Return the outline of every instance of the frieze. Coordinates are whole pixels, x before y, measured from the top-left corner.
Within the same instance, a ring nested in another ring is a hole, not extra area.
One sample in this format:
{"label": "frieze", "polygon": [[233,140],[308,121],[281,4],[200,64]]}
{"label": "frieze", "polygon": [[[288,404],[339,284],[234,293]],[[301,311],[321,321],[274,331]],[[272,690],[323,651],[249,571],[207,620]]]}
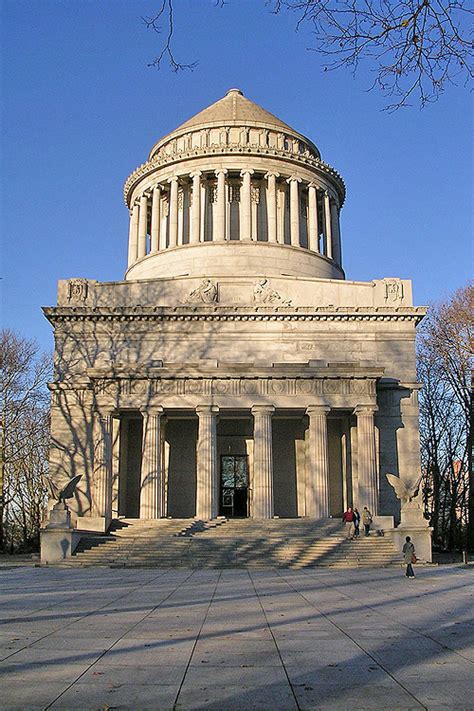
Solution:
{"label": "frieze", "polygon": [[[166,378],[133,378],[99,379],[94,382],[95,394],[103,396],[131,396],[178,395],[201,395],[206,396],[217,395],[241,396],[248,395],[274,396],[322,395],[361,395],[376,396],[376,379],[338,378],[304,378],[266,377],[238,378],[168,377]],[[80,390],[76,395],[83,404],[86,391]],[[384,398],[390,395],[383,392],[378,395],[385,402]],[[57,399],[57,392],[53,391],[52,398]]]}

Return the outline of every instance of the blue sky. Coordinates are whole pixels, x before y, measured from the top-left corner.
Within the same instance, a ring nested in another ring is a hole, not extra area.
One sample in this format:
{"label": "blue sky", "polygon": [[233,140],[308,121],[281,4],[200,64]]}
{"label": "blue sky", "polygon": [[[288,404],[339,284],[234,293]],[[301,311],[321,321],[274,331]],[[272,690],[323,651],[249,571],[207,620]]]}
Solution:
{"label": "blue sky", "polygon": [[413,279],[415,302],[419,305],[441,299],[468,280],[472,272],[472,109],[468,92],[462,87],[450,87],[438,102],[422,110],[415,108],[383,113],[384,98],[367,90],[371,83],[370,71],[364,67],[355,79],[348,72],[323,72],[316,54],[305,49],[312,43],[309,29],[295,32],[295,18],[285,13],[275,17],[261,0],[231,0],[223,7],[216,7],[214,0],[176,0],[176,56],[184,62],[199,61],[195,71],[176,74],[163,67],[160,71],[146,66],[158,51],[160,38],[145,28],[139,17],[153,14],[159,1],[121,0],[2,0],[2,246],[3,324],[38,342],[45,351],[52,348],[51,327],[41,314],[41,306],[55,304],[57,279],[81,276],[107,281],[123,279],[127,252],[128,214],[122,199],[123,181],[143,161],[154,142],[201,109],[223,96],[230,87],[240,87],[244,94],[313,140],[326,160],[342,174],[349,193],[342,214],[343,257],[347,278],[361,280],[393,276]]}

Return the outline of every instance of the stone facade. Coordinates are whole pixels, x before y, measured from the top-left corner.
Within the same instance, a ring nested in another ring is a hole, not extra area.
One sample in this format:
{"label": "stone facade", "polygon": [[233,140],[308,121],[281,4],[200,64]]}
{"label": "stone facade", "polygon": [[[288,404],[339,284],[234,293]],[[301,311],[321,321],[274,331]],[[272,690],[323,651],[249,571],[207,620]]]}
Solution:
{"label": "stone facade", "polygon": [[400,509],[382,473],[389,471],[413,482],[419,473],[418,414],[414,343],[415,329],[425,310],[413,307],[410,282],[392,277],[365,283],[347,281],[343,272],[339,216],[346,192],[341,177],[323,161],[315,145],[234,90],[155,145],[147,161],[125,183],[125,200],[130,213],[128,267],[124,281],[107,283],[75,278],[59,282],[57,306],[44,310],[55,331],[55,377],[52,390],[52,474],[60,481],[80,473],[82,478],[71,509],[78,528],[103,531],[118,516],[149,518],[210,518],[220,515],[322,518],[339,515],[348,504],[367,505],[378,516],[397,516]]}

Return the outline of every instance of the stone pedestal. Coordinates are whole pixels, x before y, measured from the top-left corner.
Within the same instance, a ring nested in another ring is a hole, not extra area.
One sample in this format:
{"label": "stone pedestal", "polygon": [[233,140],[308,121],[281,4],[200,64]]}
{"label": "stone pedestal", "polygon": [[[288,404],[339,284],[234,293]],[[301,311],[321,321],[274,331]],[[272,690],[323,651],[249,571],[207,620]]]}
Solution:
{"label": "stone pedestal", "polygon": [[72,528],[70,512],[67,506],[64,502],[58,502],[54,506],[50,513],[50,519],[47,525],[40,531],[41,553],[41,563],[52,563],[64,560],[70,557],[77,546],[81,536],[79,532]]}
{"label": "stone pedestal", "polygon": [[401,521],[398,527],[393,530],[392,535],[395,546],[401,550],[405,541],[406,536],[410,536],[411,540],[415,547],[415,552],[417,559],[423,562],[432,562],[432,533],[433,529],[423,515],[422,509],[416,500],[406,503],[402,503],[401,516]]}

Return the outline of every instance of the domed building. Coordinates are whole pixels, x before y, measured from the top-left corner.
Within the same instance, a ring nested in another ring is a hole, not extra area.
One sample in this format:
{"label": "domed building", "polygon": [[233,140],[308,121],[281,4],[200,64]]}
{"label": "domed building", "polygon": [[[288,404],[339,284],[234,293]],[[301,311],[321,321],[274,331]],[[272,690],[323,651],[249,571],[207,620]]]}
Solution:
{"label": "domed building", "polygon": [[414,340],[415,327],[426,311],[412,306],[411,282],[392,277],[368,282],[347,281],[343,270],[340,221],[346,190],[341,176],[323,160],[314,143],[247,98],[237,88],[231,91],[156,143],[146,159],[125,182],[124,198],[130,214],[127,269],[123,281],[104,282],[75,278],[59,282],[57,307],[43,309],[55,330],[56,348],[52,406],[51,473],[59,483],[79,474],[83,475],[71,507],[78,528],[104,532],[119,517],[148,519],[233,517],[322,519],[340,516],[348,505],[367,506],[378,519],[399,515],[399,505],[383,474],[389,471],[412,483],[419,473],[418,414]]}

